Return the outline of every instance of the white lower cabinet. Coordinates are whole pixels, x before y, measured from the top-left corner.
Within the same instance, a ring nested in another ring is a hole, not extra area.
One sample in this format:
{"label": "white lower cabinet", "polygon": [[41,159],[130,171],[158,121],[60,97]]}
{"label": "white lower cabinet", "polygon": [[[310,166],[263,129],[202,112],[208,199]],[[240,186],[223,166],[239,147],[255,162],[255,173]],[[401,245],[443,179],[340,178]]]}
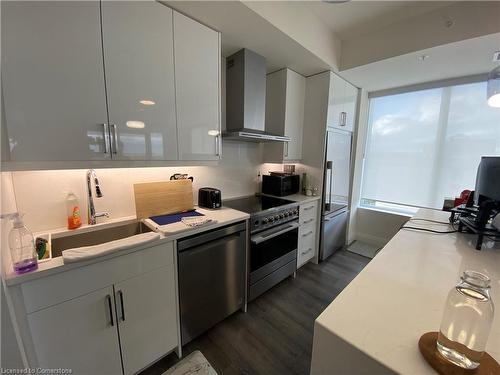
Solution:
{"label": "white lower cabinet", "polygon": [[301,267],[315,256],[319,244],[318,227],[318,206],[319,200],[302,203],[299,207],[299,230],[298,245],[297,268]]}
{"label": "white lower cabinet", "polygon": [[[118,257],[21,284],[23,306],[18,306],[19,311],[25,310],[29,335],[23,337],[23,343],[33,343],[28,348],[28,363],[30,367],[73,369],[73,374],[135,374],[179,346],[180,342],[173,242],[168,242]],[[36,299],[41,293],[45,299]]]}
{"label": "white lower cabinet", "polygon": [[174,272],[173,265],[169,265],[140,276],[122,282],[115,285],[115,296],[118,318],[118,327],[125,374],[134,374],[163,355],[177,345],[176,308],[171,302],[175,300],[175,284],[172,276]]}
{"label": "white lower cabinet", "polygon": [[38,359],[38,368],[64,368],[71,369],[74,374],[122,374],[118,332],[116,328],[116,318],[114,310],[113,294],[113,287],[110,286],[59,304],[27,315],[36,355]]}

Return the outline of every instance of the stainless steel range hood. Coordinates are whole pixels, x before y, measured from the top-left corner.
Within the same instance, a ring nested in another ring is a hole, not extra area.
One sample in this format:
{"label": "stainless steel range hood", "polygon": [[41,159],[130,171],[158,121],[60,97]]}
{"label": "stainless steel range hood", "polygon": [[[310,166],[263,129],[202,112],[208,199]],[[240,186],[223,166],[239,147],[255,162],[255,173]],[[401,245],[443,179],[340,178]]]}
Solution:
{"label": "stainless steel range hood", "polygon": [[250,50],[243,49],[227,58],[226,65],[226,132],[222,133],[224,138],[230,140],[234,140],[260,142],[288,142],[291,138],[281,135],[269,133],[265,131],[266,75],[266,63],[265,58]]}

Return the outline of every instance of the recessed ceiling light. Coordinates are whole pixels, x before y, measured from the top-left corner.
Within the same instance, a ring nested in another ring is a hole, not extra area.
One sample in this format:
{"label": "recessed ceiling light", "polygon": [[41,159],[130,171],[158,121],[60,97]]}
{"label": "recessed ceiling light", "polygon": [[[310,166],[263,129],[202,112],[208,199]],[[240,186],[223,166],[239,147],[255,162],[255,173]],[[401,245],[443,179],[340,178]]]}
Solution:
{"label": "recessed ceiling light", "polygon": [[421,61],[424,61],[428,59],[429,57],[429,55],[424,54],[419,56],[418,55],[418,59]]}
{"label": "recessed ceiling light", "polygon": [[141,121],[134,121],[130,120],[126,122],[126,126],[130,128],[138,129],[142,129],[145,127],[145,123]]}
{"label": "recessed ceiling light", "polygon": [[141,100],[140,103],[141,104],[149,106],[155,105],[155,102],[151,100]]}

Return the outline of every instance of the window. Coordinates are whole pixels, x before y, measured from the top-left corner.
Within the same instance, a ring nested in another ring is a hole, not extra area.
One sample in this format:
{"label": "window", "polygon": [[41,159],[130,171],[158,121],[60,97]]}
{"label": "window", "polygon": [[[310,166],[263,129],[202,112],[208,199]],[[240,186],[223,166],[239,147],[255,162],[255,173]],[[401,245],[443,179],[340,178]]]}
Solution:
{"label": "window", "polygon": [[377,207],[385,205],[386,209],[393,210],[393,205],[400,206],[402,211],[407,211],[404,206],[441,208],[445,197],[455,197],[464,189],[474,189],[476,173],[481,156],[488,155],[500,155],[500,109],[487,106],[486,98],[486,81],[442,87],[378,97],[371,97],[367,140],[363,172],[362,197],[362,204]]}

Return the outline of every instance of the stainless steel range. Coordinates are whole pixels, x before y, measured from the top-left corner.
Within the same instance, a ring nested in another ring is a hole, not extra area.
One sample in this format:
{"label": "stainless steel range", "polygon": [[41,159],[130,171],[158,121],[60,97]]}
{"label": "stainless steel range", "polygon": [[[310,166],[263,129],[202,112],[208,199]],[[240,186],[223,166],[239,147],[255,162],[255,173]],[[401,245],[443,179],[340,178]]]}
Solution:
{"label": "stainless steel range", "polygon": [[224,201],[225,206],[250,214],[250,256],[248,301],[254,299],[290,275],[295,275],[297,258],[298,227],[299,207],[297,203],[289,200],[263,195],[259,195]]}

